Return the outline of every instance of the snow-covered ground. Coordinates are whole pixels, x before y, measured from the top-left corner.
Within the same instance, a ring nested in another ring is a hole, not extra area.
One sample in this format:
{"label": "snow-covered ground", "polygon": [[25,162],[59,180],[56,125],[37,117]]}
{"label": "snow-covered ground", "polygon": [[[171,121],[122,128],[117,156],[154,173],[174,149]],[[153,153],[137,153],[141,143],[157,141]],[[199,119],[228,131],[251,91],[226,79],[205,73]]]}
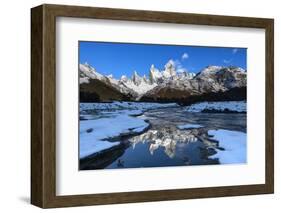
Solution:
{"label": "snow-covered ground", "polygon": [[200,112],[207,109],[208,110],[217,110],[222,111],[226,109],[232,111],[242,112],[246,112],[247,108],[246,107],[246,102],[244,101],[226,101],[222,102],[204,102],[193,104],[190,106],[186,107],[187,111],[190,112]]}
{"label": "snow-covered ground", "polygon": [[185,129],[201,128],[204,126],[197,124],[185,124],[183,125],[178,125],[177,127],[182,130]]}
{"label": "snow-covered ground", "polygon": [[224,151],[216,149],[217,153],[214,155],[210,157],[212,158],[218,158],[220,163],[223,164],[246,163],[247,161],[247,156],[246,149],[247,151],[246,140],[247,136],[246,133],[236,131],[232,131],[220,129],[218,130],[212,130],[208,131],[208,134],[213,135],[214,139],[219,141],[219,146],[225,149]]}
{"label": "snow-covered ground", "polygon": [[119,145],[119,142],[110,142],[105,140],[108,138],[116,137],[122,134],[131,134],[141,132],[150,125],[143,120],[129,115],[133,112],[127,111],[120,111],[115,114],[111,114],[107,117],[93,120],[80,120],[80,159],[97,152],[110,148],[114,146]]}
{"label": "snow-covered ground", "polygon": [[87,110],[126,110],[124,109],[131,110],[141,110],[143,111],[151,109],[164,108],[171,107],[175,107],[180,106],[176,103],[156,103],[136,102],[122,102],[114,101],[116,102],[108,103],[80,103],[80,111]]}

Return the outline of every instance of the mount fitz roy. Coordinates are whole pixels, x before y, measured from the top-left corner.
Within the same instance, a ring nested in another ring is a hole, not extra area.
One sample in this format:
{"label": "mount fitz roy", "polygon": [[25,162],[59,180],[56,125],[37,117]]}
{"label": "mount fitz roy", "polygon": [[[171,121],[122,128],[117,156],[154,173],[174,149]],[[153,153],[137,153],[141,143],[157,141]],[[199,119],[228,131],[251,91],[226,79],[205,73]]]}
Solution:
{"label": "mount fitz roy", "polygon": [[96,102],[119,101],[137,101],[160,102],[177,102],[184,105],[188,105],[196,102],[205,101],[217,101],[246,100],[246,95],[247,73],[243,68],[231,66],[227,67],[215,66],[208,66],[197,74],[187,72],[184,70],[177,71],[174,63],[170,60],[160,72],[153,64],[149,71],[149,76],[139,76],[135,70],[131,78],[124,75],[118,80],[111,75],[107,76],[101,74],[87,63],[79,65],[80,89],[80,102]]}

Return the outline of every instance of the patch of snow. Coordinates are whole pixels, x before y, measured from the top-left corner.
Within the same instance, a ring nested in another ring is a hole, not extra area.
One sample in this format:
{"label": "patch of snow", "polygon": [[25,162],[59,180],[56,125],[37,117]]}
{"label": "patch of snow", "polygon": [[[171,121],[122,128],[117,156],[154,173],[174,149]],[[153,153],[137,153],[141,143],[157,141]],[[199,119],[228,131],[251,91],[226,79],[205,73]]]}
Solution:
{"label": "patch of snow", "polygon": [[211,74],[215,73],[223,68],[222,66],[208,66],[202,70],[199,74],[199,75],[202,74]]}
{"label": "patch of snow", "polygon": [[241,72],[245,73],[246,71],[246,70],[240,67],[238,67],[235,69],[239,72]]}
{"label": "patch of snow", "polygon": [[[109,117],[103,117],[98,119],[90,120],[80,120],[80,159],[90,155],[112,147],[120,144],[120,142],[111,142],[105,140],[108,138],[116,137],[120,135],[120,134],[135,133],[141,132],[150,125],[143,120],[135,117],[130,116],[130,113],[137,113],[141,111],[136,111],[130,112],[125,110],[123,111],[119,111],[114,114],[114,113],[109,114]],[[88,130],[91,129],[91,131]]]}
{"label": "patch of snow", "polygon": [[246,163],[247,161],[247,151],[246,140],[247,136],[246,133],[236,131],[232,131],[220,129],[218,130],[209,130],[207,134],[214,135],[214,139],[219,141],[219,147],[221,147],[225,149],[226,150],[216,150],[217,152],[216,154],[210,157],[211,158],[213,159],[218,158],[220,163],[223,164]]}
{"label": "patch of snow", "polygon": [[84,138],[83,143],[81,143],[81,137],[80,139],[80,159],[81,159],[95,153],[97,153],[104,150],[109,149],[120,144],[120,142],[112,142],[102,141],[98,140],[94,141],[91,139],[90,139],[86,142]]}
{"label": "patch of snow", "polygon": [[113,86],[118,85],[118,80],[115,79],[111,77],[107,77],[110,82],[112,85]]}
{"label": "patch of snow", "polygon": [[104,80],[106,78],[103,75],[97,72],[96,71],[94,68],[87,64],[79,64],[79,70],[86,76],[92,79]]}
{"label": "patch of snow", "polygon": [[122,75],[120,79],[121,81],[126,82],[128,81],[128,79],[126,75]]}
{"label": "patch of snow", "polygon": [[202,125],[194,124],[187,124],[183,125],[178,125],[177,127],[182,130],[183,129],[189,129],[200,128],[204,127]]}
{"label": "patch of snow", "polygon": [[85,83],[89,83],[89,77],[80,77],[79,81],[81,85],[82,84]]}
{"label": "patch of snow", "polygon": [[138,83],[135,82],[130,80],[124,81],[123,83],[127,88],[131,89],[140,95],[144,94],[148,91],[153,89],[153,88],[157,86],[157,84],[155,83],[151,84],[146,81],[142,78],[137,81]]}
{"label": "patch of snow", "polygon": [[190,106],[186,107],[186,110],[189,112],[201,112],[205,109],[212,110],[218,110],[222,111],[226,109],[231,110],[229,111],[245,112],[247,111],[246,104],[246,102],[244,101],[226,101],[222,102],[204,102],[193,104]]}

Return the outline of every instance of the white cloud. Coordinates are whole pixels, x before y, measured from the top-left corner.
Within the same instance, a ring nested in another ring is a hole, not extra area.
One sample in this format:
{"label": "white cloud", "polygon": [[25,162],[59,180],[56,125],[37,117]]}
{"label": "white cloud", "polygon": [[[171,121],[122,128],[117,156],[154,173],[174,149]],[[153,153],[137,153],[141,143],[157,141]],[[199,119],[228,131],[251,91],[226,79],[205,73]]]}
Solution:
{"label": "white cloud", "polygon": [[231,63],[233,59],[228,59],[230,60],[225,59],[224,58],[223,63],[227,64]]}
{"label": "white cloud", "polygon": [[181,58],[183,60],[190,58],[188,57],[190,56],[186,53],[184,53]]}
{"label": "white cloud", "polygon": [[175,61],[172,59],[171,59],[167,62],[166,66],[169,64],[173,65],[171,66],[176,66],[176,61]]}
{"label": "white cloud", "polygon": [[179,73],[188,72],[186,68],[179,68],[175,71]]}
{"label": "white cloud", "polygon": [[175,67],[176,71],[176,72],[180,73],[184,72],[188,72],[188,70],[184,67],[183,67],[182,63],[178,60],[176,60],[170,59],[167,64],[169,63],[173,65]]}
{"label": "white cloud", "polygon": [[239,51],[237,50],[239,49],[235,48],[233,50],[232,48],[232,53],[235,54]]}

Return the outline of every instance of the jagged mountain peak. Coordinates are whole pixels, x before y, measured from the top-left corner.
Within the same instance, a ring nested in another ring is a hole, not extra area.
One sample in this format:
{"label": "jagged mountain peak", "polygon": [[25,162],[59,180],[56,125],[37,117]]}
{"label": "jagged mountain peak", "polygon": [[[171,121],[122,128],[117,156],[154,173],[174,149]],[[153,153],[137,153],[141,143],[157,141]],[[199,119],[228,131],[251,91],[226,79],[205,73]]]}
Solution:
{"label": "jagged mountain peak", "polygon": [[222,69],[224,67],[220,66],[216,66],[210,65],[206,67],[200,71],[200,73],[209,74],[210,73],[214,73]]}
{"label": "jagged mountain peak", "polygon": [[125,82],[129,81],[128,80],[127,76],[126,75],[122,75],[120,79],[120,81]]}
{"label": "jagged mountain peak", "polygon": [[218,72],[233,72],[235,73],[239,72],[244,73],[247,71],[243,69],[243,68],[235,66],[227,66],[229,67],[217,66],[210,65],[206,67],[199,72],[198,75],[203,74],[216,74]]}
{"label": "jagged mountain peak", "polygon": [[138,71],[134,71],[131,80],[132,78],[133,83],[138,86],[139,85],[141,84],[142,79],[143,78],[139,76],[137,72]]}
{"label": "jagged mountain peak", "polygon": [[124,94],[130,94],[131,96],[136,98],[150,90],[156,86],[158,86],[154,83],[152,83],[148,80],[147,79],[145,75],[142,77],[136,72],[138,71],[134,71],[132,76],[131,79],[124,75],[119,79],[115,79],[112,75],[105,76],[101,74],[88,64],[81,64],[79,65],[80,77],[80,84],[87,83],[91,82],[88,80],[92,79],[96,79],[101,81],[108,85],[112,86]]}
{"label": "jagged mountain peak", "polygon": [[170,60],[166,63],[165,68],[163,72],[163,76],[166,76],[164,77],[169,78],[176,75],[177,73],[176,74],[176,69],[175,64],[173,60]]}

